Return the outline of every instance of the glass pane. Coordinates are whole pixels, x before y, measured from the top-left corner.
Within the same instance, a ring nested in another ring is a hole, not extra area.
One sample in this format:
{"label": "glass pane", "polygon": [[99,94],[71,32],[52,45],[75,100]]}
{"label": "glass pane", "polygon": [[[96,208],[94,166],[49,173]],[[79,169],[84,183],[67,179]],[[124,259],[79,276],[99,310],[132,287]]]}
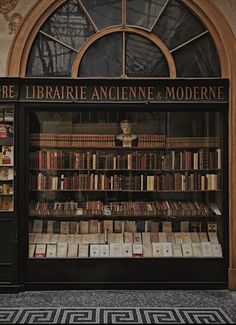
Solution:
{"label": "glass pane", "polygon": [[98,29],[103,29],[103,28],[115,25],[120,25],[122,22],[122,1],[120,0],[81,0],[86,9],[93,20]]}
{"label": "glass pane", "polygon": [[149,76],[164,77],[169,76],[169,72],[167,63],[165,58],[159,48],[153,43],[148,40],[140,36],[133,34],[127,34],[126,45],[126,74],[131,77],[142,77]]}
{"label": "glass pane", "polygon": [[199,34],[205,30],[204,26],[200,23],[198,19],[185,7],[176,0],[171,0],[164,12],[163,12],[154,29],[153,28],[153,33],[161,39],[166,45],[170,50]]}
{"label": "glass pane", "polygon": [[[203,264],[208,260],[201,257],[223,257],[226,251],[224,233],[226,197],[224,190],[224,164],[225,148],[223,147],[224,117],[221,112],[195,109],[181,110],[167,109],[159,110],[155,107],[150,111],[125,107],[116,111],[117,119],[111,120],[109,116],[115,109],[106,107],[99,111],[96,106],[89,109],[80,105],[74,108],[64,107],[57,110],[28,109],[30,144],[27,156],[30,168],[28,172],[29,188],[25,206],[29,209],[25,213],[29,222],[29,258],[87,258],[91,257],[156,258],[165,257],[200,258],[199,263]],[[100,112],[103,116],[101,121]]]}
{"label": "glass pane", "polygon": [[128,0],[126,1],[127,13],[127,24],[129,25],[133,25],[143,27],[150,30],[155,20],[158,16],[163,6],[166,2],[166,0],[152,0],[148,1],[138,0]]}
{"label": "glass pane", "polygon": [[121,54],[122,52],[122,33],[117,33],[115,34],[111,34],[105,37],[100,39],[93,44],[88,50],[85,54],[82,60],[79,70],[79,77],[117,77],[121,76],[122,72]]}
{"label": "glass pane", "polygon": [[33,44],[29,57],[27,67],[27,73],[26,73],[28,77],[53,77],[60,76],[67,77],[71,76],[71,69],[76,53],[69,49],[50,39],[39,33]]}
{"label": "glass pane", "polygon": [[92,28],[88,23],[76,0],[68,2],[62,7],[51,17],[45,22],[42,28],[44,32],[69,45],[78,50],[81,46],[94,32]]}
{"label": "glass pane", "polygon": [[220,77],[221,74],[220,67],[219,57],[214,44],[209,35],[207,35],[202,37],[187,45],[173,53],[174,59],[176,64],[177,76],[180,77]]}

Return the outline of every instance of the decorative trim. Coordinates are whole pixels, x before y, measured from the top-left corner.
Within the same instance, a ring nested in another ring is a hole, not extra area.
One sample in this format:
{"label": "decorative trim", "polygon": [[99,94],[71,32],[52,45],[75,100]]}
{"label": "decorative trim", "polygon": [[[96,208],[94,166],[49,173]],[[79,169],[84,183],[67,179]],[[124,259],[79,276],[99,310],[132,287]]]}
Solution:
{"label": "decorative trim", "polygon": [[22,16],[18,13],[15,13],[9,16],[9,13],[14,10],[19,0],[0,0],[0,12],[3,16],[8,23],[9,21],[9,33],[10,35],[15,34],[22,20]]}

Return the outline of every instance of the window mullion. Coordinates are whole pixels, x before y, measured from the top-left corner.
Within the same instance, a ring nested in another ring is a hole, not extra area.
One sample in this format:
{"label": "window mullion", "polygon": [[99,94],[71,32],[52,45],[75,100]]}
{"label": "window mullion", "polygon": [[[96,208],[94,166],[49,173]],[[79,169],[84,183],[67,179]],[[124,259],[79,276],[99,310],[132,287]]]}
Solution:
{"label": "window mullion", "polygon": [[206,31],[205,31],[194,37],[183,43],[171,50],[170,49],[170,53],[172,53],[188,44],[198,39],[208,33],[207,29]]}
{"label": "window mullion", "polygon": [[77,0],[79,5],[84,13],[86,17],[87,18],[89,23],[90,23],[95,32],[98,32],[99,29],[97,27],[95,23],[86,9],[80,0]]}
{"label": "window mullion", "polygon": [[155,20],[152,26],[151,27],[150,31],[151,33],[153,29],[160,18],[162,14],[165,10],[167,6],[170,1],[171,0],[167,0],[165,4],[161,10],[159,14]]}

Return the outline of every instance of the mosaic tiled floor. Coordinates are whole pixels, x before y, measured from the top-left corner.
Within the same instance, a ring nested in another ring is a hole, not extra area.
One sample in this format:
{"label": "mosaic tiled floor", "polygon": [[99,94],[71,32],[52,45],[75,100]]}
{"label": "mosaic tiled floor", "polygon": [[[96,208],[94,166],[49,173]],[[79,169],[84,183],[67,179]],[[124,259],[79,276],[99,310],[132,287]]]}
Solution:
{"label": "mosaic tiled floor", "polygon": [[145,307],[141,308],[137,307],[133,308],[123,307],[105,307],[87,308],[83,307],[63,308],[0,308],[0,324],[54,324],[126,324],[124,323],[131,324],[228,324],[233,323],[232,321],[221,308],[163,308]]}

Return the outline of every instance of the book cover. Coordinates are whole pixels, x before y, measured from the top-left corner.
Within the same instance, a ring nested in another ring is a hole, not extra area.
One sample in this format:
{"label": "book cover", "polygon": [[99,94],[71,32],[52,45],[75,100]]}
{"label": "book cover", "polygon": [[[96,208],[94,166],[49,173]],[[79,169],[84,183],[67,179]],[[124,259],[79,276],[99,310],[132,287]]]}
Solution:
{"label": "book cover", "polygon": [[185,257],[193,257],[193,255],[192,244],[190,243],[182,243],[182,249],[184,258]]}
{"label": "book cover", "polygon": [[159,238],[159,242],[162,243],[167,242],[167,236],[166,232],[159,232],[158,234]]}
{"label": "book cover", "polygon": [[36,244],[34,244],[30,243],[29,246],[29,252],[28,256],[29,258],[33,258],[35,253]]}
{"label": "book cover", "polygon": [[142,232],[142,241],[143,245],[151,244],[151,237],[149,232]]}
{"label": "book cover", "polygon": [[109,244],[103,244],[101,245],[100,246],[100,257],[109,257],[110,255],[110,248]]}
{"label": "book cover", "polygon": [[110,243],[110,257],[122,257],[122,251],[123,245],[119,243]]}
{"label": "book cover", "polygon": [[163,257],[163,243],[152,243],[153,255],[153,257]]}
{"label": "book cover", "polygon": [[203,253],[202,255],[202,246],[200,242],[196,243],[198,242],[194,243],[193,241],[192,245],[193,255],[195,257],[202,257]]}
{"label": "book cover", "polygon": [[213,243],[212,246],[212,253],[214,257],[223,257],[222,249],[221,244]]}
{"label": "book cover", "polygon": [[181,244],[172,244],[172,249],[174,258],[175,257],[181,257],[183,256]]}
{"label": "book cover", "polygon": [[67,243],[65,242],[58,242],[57,247],[57,258],[66,258],[67,256]]}
{"label": "book cover", "polygon": [[163,257],[172,257],[173,255],[172,249],[172,245],[171,243],[163,242],[163,247],[162,245],[163,249]]}
{"label": "book cover", "polygon": [[100,257],[100,245],[91,244],[90,247],[90,257]]}
{"label": "book cover", "polygon": [[137,244],[141,244],[142,242],[142,234],[140,233],[134,233],[134,237],[132,238],[134,238],[134,242],[132,243]]}
{"label": "book cover", "polygon": [[4,145],[3,147],[2,145],[2,166],[12,166],[13,164],[14,159],[13,156],[13,146]]}
{"label": "book cover", "polygon": [[79,244],[78,253],[78,257],[81,258],[88,257],[89,253],[89,245],[87,244]]}
{"label": "book cover", "polygon": [[35,257],[38,258],[44,258],[46,255],[46,244],[36,244],[35,253]]}
{"label": "book cover", "polygon": [[43,231],[43,220],[33,220],[33,225],[32,232],[35,233],[42,233]]}
{"label": "book cover", "polygon": [[134,256],[139,257],[143,256],[143,245],[141,244],[134,243],[133,245],[132,243],[133,255]]}
{"label": "book cover", "polygon": [[202,253],[203,257],[211,257],[213,256],[212,249],[212,244],[209,242],[201,242],[202,248]]}
{"label": "book cover", "polygon": [[219,244],[219,242],[218,237],[216,232],[208,232],[208,236],[211,243],[214,244]]}
{"label": "book cover", "polygon": [[122,246],[122,256],[125,257],[131,257],[133,256],[132,249],[132,244],[130,243],[124,243]]}
{"label": "book cover", "polygon": [[88,234],[89,232],[89,222],[87,221],[80,221],[80,225],[79,228],[80,228],[79,230],[80,234]]}
{"label": "book cover", "polygon": [[124,232],[124,243],[133,243],[133,233],[131,232]]}
{"label": "book cover", "polygon": [[149,244],[143,244],[143,257],[153,257],[153,253],[152,246],[149,242]]}
{"label": "book cover", "polygon": [[55,244],[47,244],[47,248],[46,255],[47,258],[56,258],[57,256],[57,245]]}

